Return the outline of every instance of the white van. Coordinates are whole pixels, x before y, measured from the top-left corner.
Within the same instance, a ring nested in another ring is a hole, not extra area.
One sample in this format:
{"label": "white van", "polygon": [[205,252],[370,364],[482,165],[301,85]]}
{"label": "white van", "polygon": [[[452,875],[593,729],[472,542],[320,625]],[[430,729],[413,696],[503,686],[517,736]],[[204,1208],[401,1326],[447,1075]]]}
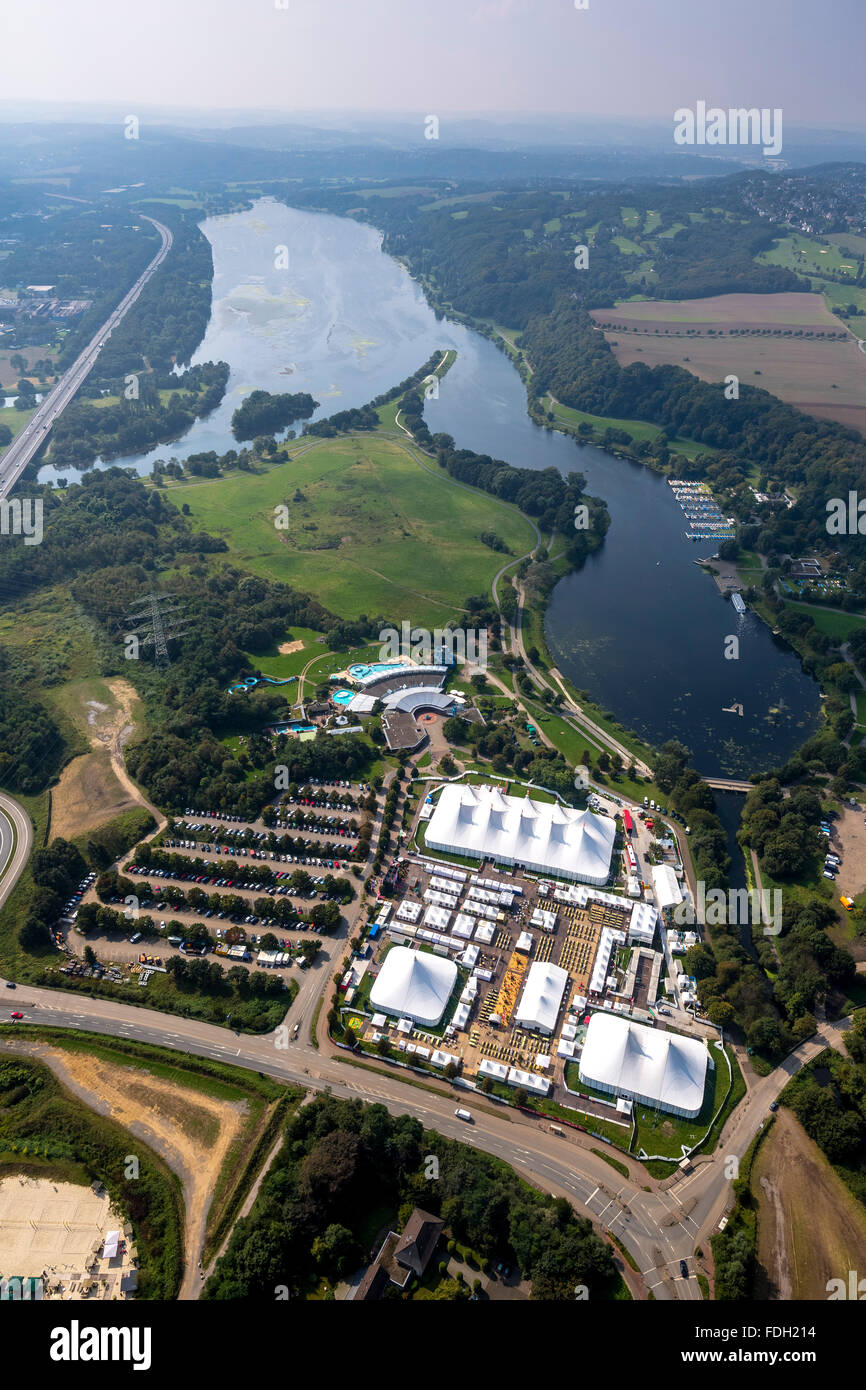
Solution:
{"label": "white van", "polygon": [[454,1113],[456,1117],[466,1122],[473,1123],[473,1118],[471,1114],[467,1109],[461,1108],[457,1108]]}

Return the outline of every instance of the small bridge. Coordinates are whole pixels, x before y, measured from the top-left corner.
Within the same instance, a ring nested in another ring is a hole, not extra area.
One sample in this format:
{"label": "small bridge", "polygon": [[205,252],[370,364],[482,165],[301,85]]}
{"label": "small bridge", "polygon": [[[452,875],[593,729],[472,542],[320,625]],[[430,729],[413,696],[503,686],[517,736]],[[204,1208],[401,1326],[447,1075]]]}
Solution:
{"label": "small bridge", "polygon": [[752,782],[733,779],[704,777],[702,780],[711,788],[720,790],[742,792],[748,792],[752,790],[754,786]]}

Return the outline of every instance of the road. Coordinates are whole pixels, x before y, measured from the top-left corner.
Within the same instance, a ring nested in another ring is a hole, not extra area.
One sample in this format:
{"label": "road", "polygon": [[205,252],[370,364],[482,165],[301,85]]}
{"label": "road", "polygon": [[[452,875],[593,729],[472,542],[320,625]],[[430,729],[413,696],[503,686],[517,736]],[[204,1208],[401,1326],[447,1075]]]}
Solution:
{"label": "road", "polygon": [[[327,1088],[336,1095],[385,1104],[393,1114],[411,1114],[428,1127],[503,1158],[535,1186],[568,1198],[580,1213],[617,1237],[635,1258],[644,1281],[657,1299],[699,1299],[698,1281],[679,1277],[679,1261],[692,1259],[696,1246],[707,1241],[732,1198],[728,1158],[742,1157],[790,1076],[825,1046],[839,1047],[848,1022],[825,1024],[768,1076],[757,1080],[727,1122],[712,1154],[696,1158],[693,1172],[657,1183],[641,1166],[619,1154],[630,1174],[622,1178],[591,1149],[598,1142],[579,1133],[554,1136],[547,1122],[495,1104],[489,1098],[431,1080],[408,1087],[401,1071],[385,1062],[354,1066],[337,1048],[310,1045],[309,1023],[318,998],[330,981],[333,965],[323,962],[309,971],[289,1016],[301,1025],[295,1042],[284,1028],[263,1036],[242,1035],[196,1020],[166,1015],[137,1005],[21,985],[7,1001],[29,1021],[151,1042],[258,1071],[316,1092]],[[27,861],[32,838],[27,816],[11,798],[0,796],[0,827],[4,817],[15,822],[16,839],[12,862],[0,882],[1,905]],[[474,1123],[468,1126],[454,1117],[456,1105],[471,1106]],[[5,845],[12,841],[8,825],[0,837]]]}
{"label": "road", "polygon": [[138,298],[142,290],[169,252],[173,239],[170,229],[152,218],[145,217],[160,233],[162,240],[160,249],[103,325],[93,337],[72,365],[41,403],[27,425],[9,446],[0,463],[0,499],[8,497],[30,461],[45,441],[51,426],[73,398],[95,364],[104,343]]}
{"label": "road", "polygon": [[[769,1076],[760,1080],[727,1123],[713,1157],[697,1161],[694,1171],[677,1182],[651,1185],[647,1174],[630,1163],[634,1176],[625,1179],[576,1139],[551,1135],[548,1125],[462,1090],[446,1093],[409,1086],[383,1062],[377,1069],[349,1066],[340,1056],[317,1053],[306,1040],[306,1029],[293,1044],[281,1032],[257,1037],[235,1035],[215,1026],[105,999],[66,996],[50,990],[20,985],[11,1001],[32,1023],[73,1028],[167,1046],[261,1072],[316,1092],[328,1088],[334,1095],[385,1104],[393,1114],[411,1114],[428,1127],[503,1158],[534,1185],[568,1198],[579,1211],[613,1234],[629,1249],[656,1298],[701,1298],[697,1281],[678,1278],[680,1259],[690,1260],[696,1245],[706,1241],[732,1198],[725,1158],[741,1157],[766,1117],[769,1105],[797,1069],[826,1045],[838,1046],[846,1024],[826,1025]],[[470,1105],[475,1124],[467,1125],[454,1117],[455,1104]],[[316,972],[321,986],[328,972]]]}
{"label": "road", "polygon": [[29,857],[32,845],[32,825],[29,817],[20,805],[10,797],[0,792],[0,907],[2,907],[13,888]]}
{"label": "road", "polygon": [[[330,987],[334,961],[321,959],[305,975],[286,1021],[291,1024],[264,1036],[243,1035],[196,1020],[167,1015],[137,1005],[23,985],[7,997],[8,1009],[22,1012],[26,1021],[57,1027],[68,1027],[162,1045],[258,1071],[316,1092],[327,1089],[338,1096],[385,1104],[393,1114],[410,1114],[428,1127],[504,1159],[531,1184],[569,1200],[578,1212],[618,1239],[636,1261],[644,1285],[657,1300],[702,1298],[693,1263],[695,1247],[706,1244],[732,1200],[731,1158],[742,1158],[790,1076],[826,1046],[840,1047],[849,1019],[835,1025],[822,1022],[816,1035],[796,1049],[771,1075],[753,1081],[746,1097],[729,1118],[711,1153],[695,1157],[693,1171],[657,1182],[637,1162],[617,1152],[616,1158],[628,1167],[628,1176],[620,1176],[595,1152],[600,1142],[576,1131],[554,1136],[548,1122],[497,1104],[488,1097],[429,1078],[409,1086],[402,1070],[383,1061],[359,1066],[327,1039],[324,1015],[318,1019],[318,1050],[310,1043],[310,1024],[320,996]],[[33,839],[28,816],[11,798],[0,795],[0,863],[9,862],[0,880],[0,906],[4,902],[27,861]],[[474,1124],[468,1125],[455,1118],[456,1106],[471,1106]],[[690,1278],[680,1276],[681,1260],[687,1261]],[[299,1024],[297,1040],[290,1039],[295,1023]]]}

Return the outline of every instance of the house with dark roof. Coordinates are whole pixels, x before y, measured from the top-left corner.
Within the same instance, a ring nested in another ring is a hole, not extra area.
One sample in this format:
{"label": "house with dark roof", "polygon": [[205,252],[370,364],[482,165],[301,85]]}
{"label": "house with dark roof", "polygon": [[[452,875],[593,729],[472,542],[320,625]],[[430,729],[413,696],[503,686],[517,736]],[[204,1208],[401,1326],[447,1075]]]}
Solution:
{"label": "house with dark roof", "polygon": [[402,1233],[389,1232],[375,1260],[368,1268],[355,1294],[355,1301],[373,1301],[382,1297],[389,1283],[404,1289],[412,1275],[422,1278],[438,1245],[444,1226],[443,1221],[415,1207]]}

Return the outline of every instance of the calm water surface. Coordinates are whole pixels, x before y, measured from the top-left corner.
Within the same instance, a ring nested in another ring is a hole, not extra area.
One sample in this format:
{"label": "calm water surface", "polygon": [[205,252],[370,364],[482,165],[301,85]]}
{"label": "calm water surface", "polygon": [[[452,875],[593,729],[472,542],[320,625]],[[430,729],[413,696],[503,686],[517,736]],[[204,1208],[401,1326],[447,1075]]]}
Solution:
{"label": "calm water surface", "polygon": [[[691,748],[697,767],[707,775],[742,775],[783,761],[819,723],[818,689],[791,654],[752,613],[738,616],[693,561],[714,548],[685,541],[685,519],[665,481],[648,470],[539,427],[527,416],[524,384],[508,360],[490,341],[459,325],[438,318],[405,269],[382,252],[380,233],[359,223],[261,200],[249,211],[206,220],[202,227],[212,244],[215,270],[212,316],[194,362],[225,359],[231,368],[226,397],[214,414],[194,425],[183,439],[114,463],[149,474],[154,460],[235,447],[229,428],[232,413],[250,390],[308,391],[321,403],[313,419],[365,403],[413,373],[436,349],[454,347],[459,358],[424,411],[430,428],[451,433],[458,444],[524,467],[582,471],[591,492],[606,498],[613,522],[603,548],[580,573],[564,577],[554,592],[545,623],[549,644],[563,673],[656,746],[674,736]],[[80,477],[76,471],[45,467],[39,473],[40,481]],[[725,639],[740,637],[739,660],[724,659]],[[281,247],[288,249],[288,269],[275,269]],[[742,704],[743,715],[724,711]]]}

